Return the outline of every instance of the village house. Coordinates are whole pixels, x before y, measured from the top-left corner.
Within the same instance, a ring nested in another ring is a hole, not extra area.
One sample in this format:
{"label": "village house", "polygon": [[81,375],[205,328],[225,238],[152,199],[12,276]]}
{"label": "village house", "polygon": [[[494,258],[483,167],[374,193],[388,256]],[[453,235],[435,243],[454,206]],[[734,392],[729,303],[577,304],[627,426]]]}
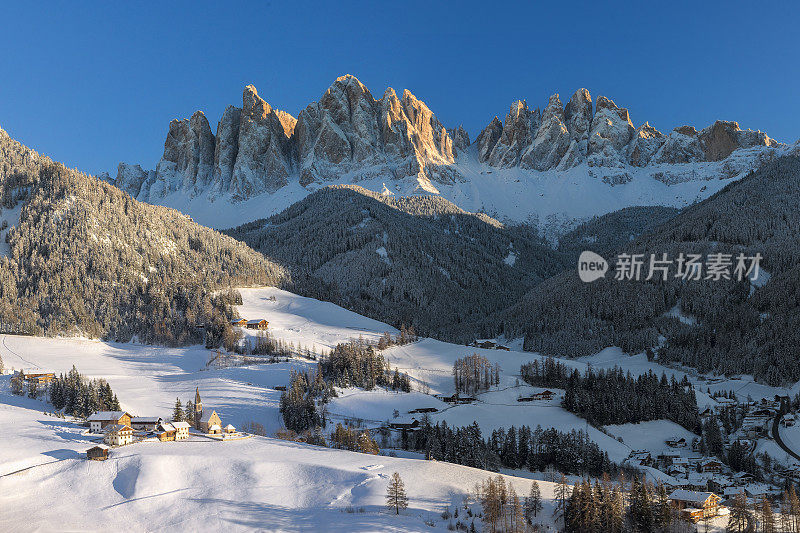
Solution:
{"label": "village house", "polygon": [[247,324],[247,320],[243,318],[239,318],[241,319],[237,319],[231,320],[231,325],[235,327],[245,327]]}
{"label": "village house", "polygon": [[415,419],[411,423],[391,422],[389,424],[389,428],[397,430],[414,431],[419,429],[419,421]]}
{"label": "village house", "polygon": [[162,418],[158,417],[131,417],[130,426],[135,430],[139,430],[154,431],[158,425],[162,422]]}
{"label": "village house", "polygon": [[29,384],[34,382],[38,385],[44,385],[55,379],[55,373],[50,372],[46,373],[26,373],[20,369],[19,376],[22,377],[25,382]]}
{"label": "village house", "polygon": [[681,437],[682,438],[675,438],[667,439],[666,441],[666,445],[672,448],[675,448],[686,447],[687,443],[685,438]]}
{"label": "village house", "polygon": [[792,427],[794,426],[796,422],[796,418],[795,414],[791,413],[783,416],[781,420],[781,425],[784,427]]}
{"label": "village house", "polygon": [[176,429],[175,437],[175,441],[188,439],[189,435],[189,428],[191,427],[189,423],[184,421],[174,421],[170,424]]}
{"label": "village house", "polygon": [[715,459],[706,459],[701,461],[698,467],[698,471],[702,473],[720,473],[724,465],[719,461]]}
{"label": "village house", "polygon": [[90,432],[97,433],[110,425],[117,425],[130,426],[132,422],[131,417],[127,412],[121,411],[100,411],[89,416],[87,420],[90,422]]}
{"label": "village house", "polygon": [[714,517],[720,514],[721,509],[720,504],[722,498],[712,492],[700,492],[678,489],[669,494],[669,499],[675,508],[679,510],[682,516],[687,519],[696,522],[704,518]]}
{"label": "village house", "polygon": [[227,434],[232,434],[236,433],[236,428],[231,424],[229,424],[225,426],[224,431]]}
{"label": "village house", "polygon": [[627,460],[630,464],[638,466],[651,466],[653,462],[651,454],[647,451],[641,451],[633,450],[629,455]]}
{"label": "village house", "polygon": [[255,319],[246,321],[246,329],[266,330],[268,327],[268,321],[264,319]]}
{"label": "village house", "polygon": [[86,453],[87,453],[87,459],[91,460],[102,461],[106,460],[108,457],[108,447],[101,444],[88,449]]}
{"label": "village house", "polygon": [[158,424],[156,432],[157,436],[160,442],[173,441],[176,439],[176,429],[172,423],[166,422],[162,422]]}
{"label": "village house", "polygon": [[133,442],[133,428],[126,424],[115,424],[104,427],[104,443],[113,446],[120,446],[129,444]]}

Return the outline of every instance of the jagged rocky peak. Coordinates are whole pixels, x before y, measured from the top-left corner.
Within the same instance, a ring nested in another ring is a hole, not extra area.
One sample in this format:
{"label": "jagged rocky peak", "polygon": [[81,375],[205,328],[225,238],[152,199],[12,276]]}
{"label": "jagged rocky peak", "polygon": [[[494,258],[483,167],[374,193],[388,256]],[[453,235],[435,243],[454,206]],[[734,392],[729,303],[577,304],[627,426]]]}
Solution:
{"label": "jagged rocky peak", "polygon": [[213,175],[215,140],[207,119],[202,111],[196,111],[190,119],[174,120],[170,122],[167,136],[165,142],[163,155],[156,169],[156,183],[164,188],[163,192],[167,193],[181,189],[190,190],[198,190],[211,183]]}
{"label": "jagged rocky peak", "polygon": [[719,120],[699,133],[699,140],[703,145],[706,161],[717,161],[727,158],[735,149],[759,146],[774,146],[779,144],[761,131],[742,130],[737,122]]}
{"label": "jagged rocky peak", "polygon": [[415,175],[423,188],[434,189],[429,180],[450,182],[454,177],[441,167],[453,163],[452,141],[446,130],[427,106],[406,89],[400,99],[392,88],[386,90],[381,100],[376,100],[365,86],[354,76],[348,75],[337,79],[318,102],[311,103],[299,114],[295,128],[295,140],[298,148],[301,184],[339,179],[344,174],[350,174],[356,179],[365,179],[380,174],[388,174],[396,179]]}
{"label": "jagged rocky peak", "polygon": [[456,128],[449,128],[447,131],[453,143],[453,155],[455,156],[459,153],[467,150],[471,143],[469,137],[468,133],[463,127],[463,125],[460,125]]}
{"label": "jagged rocky peak", "polygon": [[542,171],[556,167],[566,153],[570,145],[570,136],[564,121],[564,109],[557,93],[550,97],[548,104],[542,114],[532,144],[524,153],[520,162],[521,168],[529,168]]}
{"label": "jagged rocky peak", "polygon": [[494,148],[503,132],[503,125],[499,118],[496,115],[493,120],[481,132],[476,139],[479,162],[487,162],[489,159]]}
{"label": "jagged rocky peak", "polygon": [[476,140],[478,160],[497,167],[516,167],[540,170],[565,170],[584,163],[599,170],[594,175],[614,176],[609,180],[619,183],[630,178],[624,170],[604,170],[663,163],[675,164],[723,160],[737,149],[758,146],[770,147],[779,144],[760,131],[741,130],[736,122],[719,121],[699,132],[692,126],[682,126],[665,135],[646,123],[635,129],[627,109],[604,96],[599,96],[593,109],[591,94],[583,88],[576,91],[563,109],[558,95],[551,96],[547,106],[541,114],[530,110],[524,101],[514,102],[503,124],[496,117],[481,133]]}
{"label": "jagged rocky peak", "polygon": [[541,114],[539,109],[530,110],[525,100],[518,100],[512,104],[504,122],[501,134],[488,159],[490,165],[504,168],[517,166],[520,162],[521,156],[532,143],[540,122]]}
{"label": "jagged rocky peak", "polygon": [[666,138],[663,133],[654,128],[648,122],[644,122],[636,131],[630,145],[629,152],[629,163],[634,166],[643,167],[649,164],[660,148],[664,145]]}
{"label": "jagged rocky peak", "polygon": [[272,192],[287,184],[287,180],[292,168],[290,157],[289,139],[280,118],[270,105],[259,96],[254,86],[248,85],[243,92],[243,101],[238,134],[238,147],[229,184],[224,181],[220,175],[220,189],[229,191],[235,199],[245,199],[264,192]]}
{"label": "jagged rocky peak", "polygon": [[574,93],[567,104],[564,111],[564,121],[570,136],[570,145],[564,157],[558,167],[564,169],[569,168],[583,161],[588,154],[588,139],[593,117],[593,107],[590,93],[584,87]]}

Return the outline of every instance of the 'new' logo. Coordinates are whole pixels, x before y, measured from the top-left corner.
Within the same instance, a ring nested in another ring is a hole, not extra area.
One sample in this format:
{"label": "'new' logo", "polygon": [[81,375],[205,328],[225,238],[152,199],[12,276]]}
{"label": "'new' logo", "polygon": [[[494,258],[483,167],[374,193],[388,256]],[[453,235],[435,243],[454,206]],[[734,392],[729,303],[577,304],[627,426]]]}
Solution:
{"label": "'new' logo", "polygon": [[604,277],[608,269],[608,263],[603,257],[591,251],[584,251],[579,255],[578,266],[578,272],[580,279],[584,282],[591,282]]}

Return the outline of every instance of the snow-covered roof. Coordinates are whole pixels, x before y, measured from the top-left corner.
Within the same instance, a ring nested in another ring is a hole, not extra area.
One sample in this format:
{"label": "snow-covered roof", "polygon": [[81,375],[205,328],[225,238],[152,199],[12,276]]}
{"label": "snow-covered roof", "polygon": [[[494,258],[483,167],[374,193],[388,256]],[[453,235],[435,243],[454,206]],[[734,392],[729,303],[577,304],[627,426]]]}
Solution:
{"label": "snow-covered roof", "polygon": [[709,492],[700,492],[681,489],[676,489],[669,495],[669,499],[702,504],[704,502],[714,493]]}
{"label": "snow-covered roof", "polygon": [[160,417],[132,417],[131,420],[132,423],[157,423],[162,420]]}
{"label": "snow-covered roof", "polygon": [[217,414],[213,410],[209,412],[204,412],[203,416],[202,416],[200,421],[203,422],[210,422],[211,416],[215,414]]}
{"label": "snow-covered roof", "polygon": [[171,423],[174,428],[179,429],[190,428],[191,426],[188,422],[182,421],[173,421]]}
{"label": "snow-covered roof", "polygon": [[219,425],[215,424],[211,426],[210,425],[209,430],[216,430],[221,431],[222,428]]}
{"label": "snow-covered roof", "polygon": [[227,430],[235,430],[235,427],[231,424],[229,424],[225,426],[226,431]]}
{"label": "snow-covered roof", "polygon": [[90,421],[104,421],[117,420],[128,413],[124,411],[100,411],[89,416],[88,419]]}
{"label": "snow-covered roof", "polygon": [[89,449],[89,450],[97,448],[104,450],[108,450],[110,449],[107,445],[103,444],[96,444],[96,445],[90,448]]}
{"label": "snow-covered roof", "polygon": [[159,427],[164,431],[176,431],[175,427],[171,423],[167,422],[163,422],[159,424]]}
{"label": "snow-covered roof", "polygon": [[114,424],[106,427],[103,431],[106,433],[114,433],[119,431],[128,430],[132,431],[132,428],[130,426],[121,424]]}
{"label": "snow-covered roof", "polygon": [[266,322],[266,320],[264,319],[250,319],[252,320],[248,320],[247,323],[249,325],[256,325],[263,321]]}

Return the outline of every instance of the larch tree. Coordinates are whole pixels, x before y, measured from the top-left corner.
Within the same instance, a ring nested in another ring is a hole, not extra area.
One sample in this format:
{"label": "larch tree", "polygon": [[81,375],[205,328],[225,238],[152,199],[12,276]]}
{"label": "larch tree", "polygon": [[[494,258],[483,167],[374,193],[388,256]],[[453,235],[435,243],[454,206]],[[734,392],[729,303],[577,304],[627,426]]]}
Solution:
{"label": "larch tree", "polygon": [[399,514],[401,509],[406,509],[408,506],[408,499],[405,491],[404,484],[398,472],[394,472],[391,477],[387,488],[386,503],[389,510]]}

